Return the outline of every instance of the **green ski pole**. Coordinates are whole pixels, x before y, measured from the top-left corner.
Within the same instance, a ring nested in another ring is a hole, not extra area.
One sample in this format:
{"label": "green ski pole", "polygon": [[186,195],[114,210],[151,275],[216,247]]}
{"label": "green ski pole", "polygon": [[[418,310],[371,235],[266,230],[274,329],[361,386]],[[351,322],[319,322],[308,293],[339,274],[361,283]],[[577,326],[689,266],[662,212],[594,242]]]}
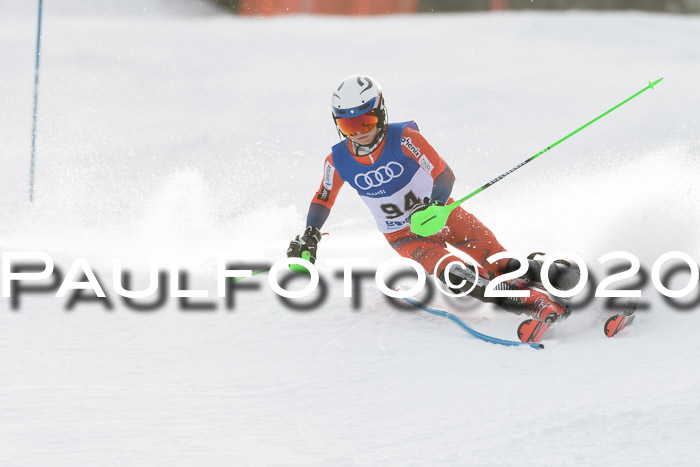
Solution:
{"label": "green ski pole", "polygon": [[433,235],[443,229],[451,212],[465,201],[476,195],[505,177],[538,157],[616,109],[649,89],[652,89],[664,79],[661,78],[655,81],[650,81],[646,87],[608,110],[594,119],[590,121],[534,155],[462,198],[446,206],[431,206],[421,211],[416,212],[411,218],[411,230],[419,236],[426,237]]}
{"label": "green ski pole", "polygon": [[269,268],[266,269],[258,271],[252,273],[251,276],[245,277],[236,277],[232,278],[233,281],[237,281],[263,273],[267,272],[271,269]]}

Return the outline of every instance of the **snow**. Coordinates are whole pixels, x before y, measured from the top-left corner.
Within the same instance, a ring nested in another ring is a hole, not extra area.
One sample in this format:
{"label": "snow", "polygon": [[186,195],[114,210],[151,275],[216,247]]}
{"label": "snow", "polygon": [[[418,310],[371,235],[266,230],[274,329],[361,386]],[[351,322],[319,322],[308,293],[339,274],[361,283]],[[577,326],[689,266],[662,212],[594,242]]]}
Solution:
{"label": "snow", "polygon": [[[683,313],[666,304],[648,279],[641,295],[648,307],[619,338],[606,339],[602,332],[603,299],[592,300],[550,333],[544,350],[499,347],[476,340],[447,320],[420,312],[394,310],[370,280],[362,283],[362,308],[353,310],[331,260],[363,255],[374,267],[395,256],[359,199],[346,187],[340,195],[319,250],[319,270],[330,286],[325,304],[314,311],[292,311],[283,306],[261,275],[251,280],[260,290],[237,292],[234,311],[213,297],[214,311],[184,311],[173,297],[158,311],[133,311],[112,290],[111,260],[115,257],[134,267],[138,285],[147,279],[145,259],[177,259],[189,274],[190,286],[216,292],[215,258],[221,255],[270,263],[284,256],[288,241],[303,229],[306,208],[321,179],[323,159],[337,138],[329,113],[330,91],[345,76],[362,71],[383,83],[391,121],[413,119],[458,175],[454,194],[465,194],[519,163],[660,77],[663,82],[469,201],[467,206],[514,252],[570,250],[584,257],[598,280],[608,274],[597,258],[616,249],[634,252],[647,272],[662,254],[676,249],[699,259],[700,95],[699,18],[639,13],[517,13],[356,18],[295,16],[266,19],[236,17],[181,2],[106,2],[103,10],[92,2],[45,4],[39,104],[36,203],[28,206],[27,185],[36,12],[24,2],[1,0],[0,147],[3,207],[0,211],[0,250],[47,251],[65,272],[74,258],[88,258],[114,306],[80,302],[71,312],[52,294],[23,295],[20,311],[12,311],[9,299],[0,300],[0,466],[144,465],[692,465],[697,463],[700,405],[697,396],[700,317],[697,304]],[[483,333],[513,340],[520,318],[471,301],[437,300],[435,306],[446,308]],[[670,284],[680,289],[688,279],[681,274]]]}

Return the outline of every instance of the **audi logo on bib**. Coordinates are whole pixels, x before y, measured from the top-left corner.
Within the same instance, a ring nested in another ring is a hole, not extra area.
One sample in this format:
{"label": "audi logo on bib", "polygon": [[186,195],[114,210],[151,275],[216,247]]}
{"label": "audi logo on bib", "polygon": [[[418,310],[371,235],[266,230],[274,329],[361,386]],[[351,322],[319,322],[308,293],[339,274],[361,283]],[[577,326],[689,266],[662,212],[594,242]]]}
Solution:
{"label": "audi logo on bib", "polygon": [[375,170],[370,171],[363,174],[357,174],[354,179],[356,186],[361,189],[365,190],[378,187],[402,175],[404,169],[402,165],[397,162],[393,161],[390,163]]}

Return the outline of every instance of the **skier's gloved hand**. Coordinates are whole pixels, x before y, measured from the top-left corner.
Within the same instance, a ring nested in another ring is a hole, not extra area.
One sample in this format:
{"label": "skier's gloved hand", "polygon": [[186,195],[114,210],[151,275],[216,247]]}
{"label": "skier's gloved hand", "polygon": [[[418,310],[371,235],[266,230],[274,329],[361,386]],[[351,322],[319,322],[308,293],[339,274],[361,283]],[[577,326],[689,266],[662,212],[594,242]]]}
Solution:
{"label": "skier's gloved hand", "polygon": [[287,257],[294,257],[303,258],[305,252],[309,252],[309,258],[305,258],[313,264],[315,263],[318,242],[321,240],[321,233],[315,226],[307,226],[304,232],[301,236],[296,236],[294,240],[291,241],[287,251]]}
{"label": "skier's gloved hand", "polygon": [[445,204],[437,200],[431,201],[426,197],[423,201],[415,204],[409,211],[408,217],[410,222],[411,217],[417,212],[424,210],[431,206],[442,206]]}

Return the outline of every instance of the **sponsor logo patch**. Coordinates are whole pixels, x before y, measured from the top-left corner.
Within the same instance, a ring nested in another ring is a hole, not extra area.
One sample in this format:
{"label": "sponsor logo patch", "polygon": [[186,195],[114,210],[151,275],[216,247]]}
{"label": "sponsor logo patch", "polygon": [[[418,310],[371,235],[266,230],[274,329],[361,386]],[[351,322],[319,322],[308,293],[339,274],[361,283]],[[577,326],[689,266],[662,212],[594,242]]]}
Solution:
{"label": "sponsor logo patch", "polygon": [[403,174],[404,170],[403,166],[397,162],[391,161],[386,165],[365,173],[357,174],[354,179],[355,185],[362,190],[368,190],[371,188],[377,188],[384,184],[388,183],[392,180],[399,177]]}
{"label": "sponsor logo patch", "polygon": [[407,148],[418,160],[422,154],[419,148],[414,145],[410,137],[402,137],[401,142],[401,144]]}
{"label": "sponsor logo patch", "polygon": [[321,190],[321,191],[317,197],[318,200],[324,201],[328,201],[330,192],[324,186]]}
{"label": "sponsor logo patch", "polygon": [[332,190],[333,182],[334,175],[335,169],[331,163],[327,161],[324,168],[324,177],[323,186],[328,190]]}
{"label": "sponsor logo patch", "polygon": [[386,190],[384,190],[383,189],[375,192],[367,193],[367,196],[378,196],[384,194],[386,194]]}
{"label": "sponsor logo patch", "polygon": [[430,175],[434,167],[425,155],[422,155],[419,160],[419,165]]}

